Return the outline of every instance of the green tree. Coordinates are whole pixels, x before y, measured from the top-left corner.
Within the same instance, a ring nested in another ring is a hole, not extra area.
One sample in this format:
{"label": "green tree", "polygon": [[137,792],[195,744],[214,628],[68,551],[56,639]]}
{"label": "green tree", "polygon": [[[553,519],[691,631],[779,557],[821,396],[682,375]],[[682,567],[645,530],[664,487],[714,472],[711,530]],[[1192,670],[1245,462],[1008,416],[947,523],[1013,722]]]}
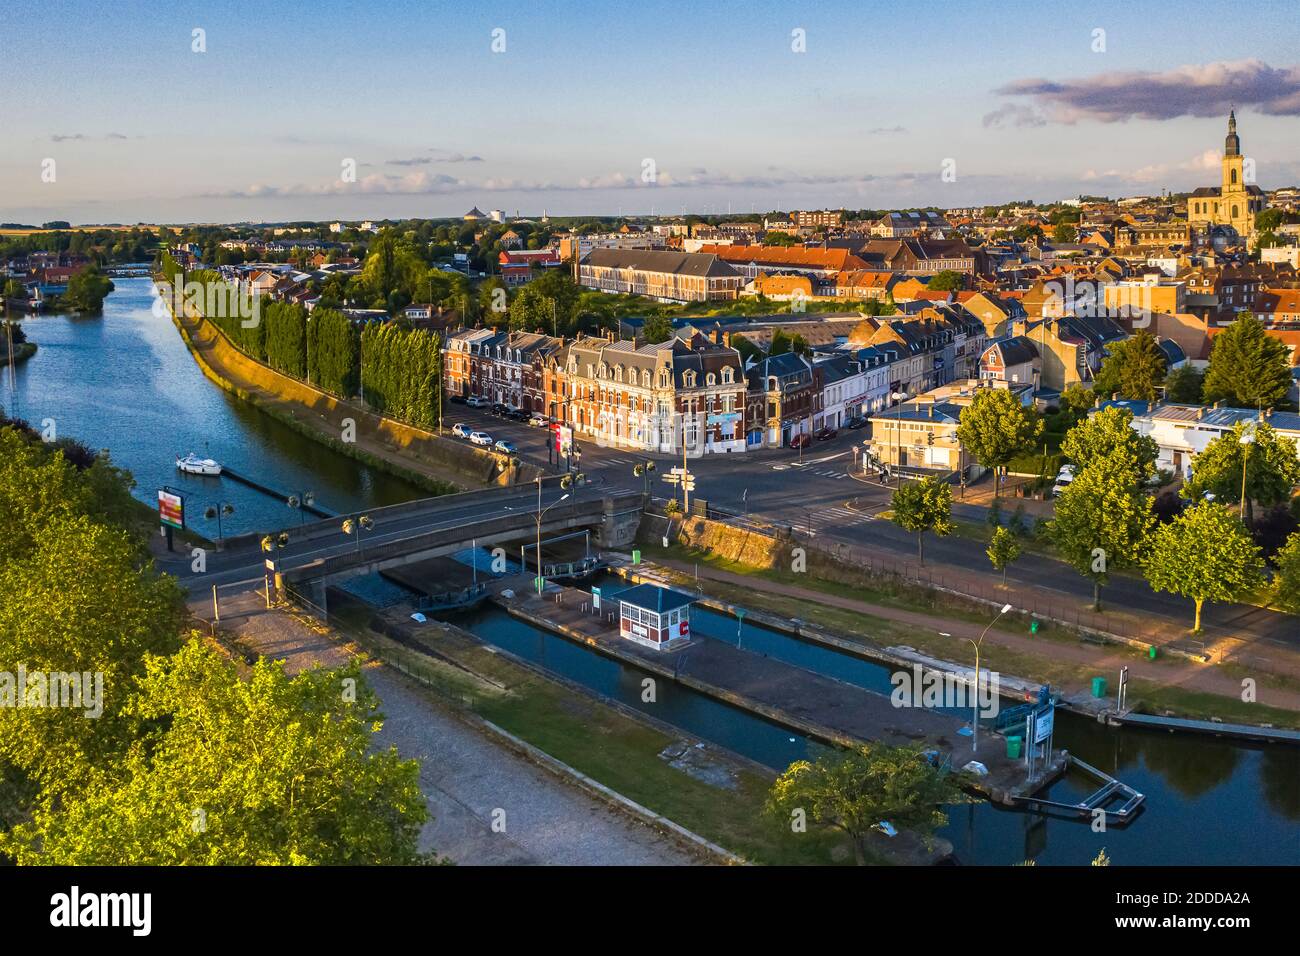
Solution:
{"label": "green tree", "polygon": [[[960,444],[982,467],[1000,469],[1020,454],[1034,447],[1042,433],[1043,425],[1035,410],[1022,404],[1019,398],[1008,389],[980,388],[971,402],[961,413],[957,433]],[[996,498],[1000,493],[1000,484],[995,473],[994,489]]]}
{"label": "green tree", "polygon": [[935,291],[960,291],[964,285],[964,278],[962,273],[952,270],[941,270],[932,277],[927,284],[928,289]]}
{"label": "green tree", "polygon": [[668,316],[661,314],[654,314],[647,317],[643,326],[643,333],[646,343],[656,344],[665,342],[672,337],[673,331],[672,322]]}
{"label": "green tree", "polygon": [[1291,370],[1286,346],[1279,340],[1268,335],[1262,323],[1251,312],[1243,311],[1232,325],[1213,337],[1209,365],[1204,378],[1203,389],[1204,402],[1211,403],[1222,401],[1239,408],[1272,408],[1284,400],[1292,384]]}
{"label": "green tree", "polygon": [[1052,238],[1055,243],[1060,243],[1067,244],[1076,242],[1078,238],[1078,231],[1076,227],[1069,223],[1062,222],[1056,225],[1052,232]]}
{"label": "green tree", "polygon": [[102,274],[96,265],[88,265],[79,270],[69,278],[66,291],[62,297],[64,304],[78,312],[99,313],[102,309],[103,300],[114,288],[112,281]]}
{"label": "green tree", "polygon": [[1082,419],[1097,403],[1097,396],[1095,392],[1080,383],[1072,383],[1061,392],[1060,401],[1060,408],[1075,420]]}
{"label": "green tree", "polygon": [[851,750],[839,751],[812,762],[802,760],[791,764],[772,786],[766,807],[769,816],[787,826],[798,816],[817,828],[839,830],[850,838],[858,865],[867,862],[866,838],[882,821],[927,839],[948,821],[942,806],[966,800],[952,775],[935,768],[920,746],[893,747],[871,741]]}
{"label": "green tree", "polygon": [[1118,394],[1120,398],[1143,401],[1155,401],[1159,385],[1165,380],[1167,360],[1155,337],[1146,329],[1139,329],[1131,338],[1113,344],[1096,376],[1094,388],[1102,395]]}
{"label": "green tree", "polygon": [[1274,605],[1292,614],[1300,614],[1300,532],[1295,532],[1288,538],[1286,543],[1277,553],[1274,559],[1276,567],[1273,580],[1273,601]]}
{"label": "green tree", "polygon": [[513,331],[525,331],[550,330],[557,319],[553,312],[553,302],[530,284],[521,288],[509,305],[509,328]]}
{"label": "green tree", "polygon": [[1202,373],[1190,365],[1184,365],[1169,371],[1165,381],[1165,399],[1171,403],[1197,405],[1202,403],[1204,377]]}
{"label": "green tree", "polygon": [[931,476],[917,481],[903,484],[893,492],[891,506],[891,520],[905,530],[917,534],[919,562],[924,564],[923,540],[925,532],[929,531],[938,536],[946,536],[952,531],[951,512],[951,485]]}
{"label": "green tree", "polygon": [[1187,509],[1177,519],[1156,529],[1145,564],[1147,580],[1154,590],[1168,592],[1192,599],[1195,606],[1194,633],[1201,630],[1202,608],[1205,600],[1227,602],[1239,600],[1263,582],[1263,563],[1260,551],[1239,519],[1228,506],[1203,501]]}
{"label": "green tree", "polygon": [[1254,503],[1267,507],[1288,502],[1296,485],[1300,484],[1300,461],[1295,440],[1281,434],[1265,422],[1239,423],[1209,443],[1194,459],[1192,477],[1185,486],[1184,494],[1195,501],[1211,491],[1219,502],[1241,503],[1243,462],[1246,470],[1246,512],[1252,523]]}
{"label": "green tree", "polygon": [[0,840],[0,848],[24,864],[79,865],[123,865],[406,864],[418,861],[417,836],[428,814],[418,783],[418,763],[401,760],[395,749],[372,750],[372,738],[383,722],[356,666],[343,670],[313,669],[289,678],[280,662],[261,658],[244,681],[229,658],[194,638],[173,656],[151,656],[142,661],[146,671],[127,708],[142,725],[142,733],[117,767],[56,807],[46,805]]}
{"label": "green tree", "polygon": [[1048,534],[1065,560],[1078,572],[1092,581],[1094,590],[1093,607],[1101,611],[1101,590],[1111,572],[1140,564],[1151,527],[1155,521],[1150,498],[1142,493],[1134,476],[1134,466],[1131,456],[1122,449],[1110,455],[1092,460],[1078,472],[1057,501],[1054,516],[1048,525]]}
{"label": "green tree", "polygon": [[1020,555],[1020,546],[1014,533],[1006,527],[999,527],[994,530],[986,553],[994,569],[1001,572],[1004,586],[1009,565],[1017,560]]}
{"label": "green tree", "polygon": [[1061,445],[1061,452],[1079,468],[1085,468],[1091,463],[1121,452],[1130,463],[1133,479],[1137,484],[1154,476],[1155,464],[1159,451],[1156,440],[1140,434],[1132,427],[1133,415],[1128,409],[1112,405],[1083,419],[1066,433]]}

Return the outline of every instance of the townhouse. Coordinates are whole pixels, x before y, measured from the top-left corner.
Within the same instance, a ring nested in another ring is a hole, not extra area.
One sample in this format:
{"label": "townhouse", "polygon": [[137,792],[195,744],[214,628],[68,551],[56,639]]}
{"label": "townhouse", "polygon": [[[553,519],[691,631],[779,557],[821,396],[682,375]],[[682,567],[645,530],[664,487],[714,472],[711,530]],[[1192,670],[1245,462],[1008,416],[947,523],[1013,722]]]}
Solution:
{"label": "townhouse", "polygon": [[716,254],[684,253],[661,250],[636,250],[594,249],[581,260],[579,267],[579,284],[587,288],[613,293],[641,295],[658,301],[675,302],[716,301],[736,299],[747,279]]}

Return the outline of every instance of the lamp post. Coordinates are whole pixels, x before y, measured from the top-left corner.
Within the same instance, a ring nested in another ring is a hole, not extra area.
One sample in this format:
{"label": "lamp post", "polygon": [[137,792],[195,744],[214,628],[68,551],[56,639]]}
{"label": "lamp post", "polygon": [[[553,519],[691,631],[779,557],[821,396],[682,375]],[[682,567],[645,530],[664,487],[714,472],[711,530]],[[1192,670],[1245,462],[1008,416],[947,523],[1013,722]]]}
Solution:
{"label": "lamp post", "polygon": [[296,509],[300,516],[300,526],[305,524],[304,510],[314,504],[314,491],[301,491],[296,494],[291,494],[286,500],[286,505],[292,509]]}
{"label": "lamp post", "polygon": [[356,535],[356,550],[359,555],[361,551],[361,534],[362,530],[369,531],[373,529],[373,520],[367,515],[361,515],[355,519],[351,518],[345,519],[341,526],[342,532],[346,535]]}
{"label": "lamp post", "polygon": [[1239,518],[1244,521],[1247,496],[1246,492],[1247,480],[1247,467],[1250,449],[1255,440],[1255,423],[1251,422],[1245,426],[1239,439],[1239,443],[1243,446],[1242,477],[1241,499],[1239,509]]}
{"label": "lamp post", "polygon": [[983,639],[998,619],[1012,609],[1011,604],[1004,604],[998,613],[983,631],[978,641],[967,639],[975,648],[975,668],[974,697],[972,727],[972,753],[976,752],[978,747],[979,692],[980,664],[980,651]]}
{"label": "lamp post", "polygon": [[208,506],[205,510],[205,517],[209,520],[216,519],[218,524],[218,541],[223,540],[222,524],[221,520],[223,516],[229,516],[235,512],[235,508],[233,504],[225,502],[220,502],[214,506]]}
{"label": "lamp post", "polygon": [[902,474],[901,469],[901,435],[902,403],[909,396],[904,392],[891,392],[890,398],[896,402],[898,411],[897,412],[895,432],[895,455],[894,466],[897,476],[897,486],[901,487]]}
{"label": "lamp post", "polygon": [[[541,526],[545,513],[569,497],[567,492],[550,505],[543,509],[541,504],[542,498],[542,479],[540,475],[536,480],[538,489],[538,502],[536,520],[536,558],[537,566],[536,589],[539,596],[541,595],[544,587],[541,550]],[[561,481],[561,487],[566,488],[570,486],[570,478],[566,476]]]}

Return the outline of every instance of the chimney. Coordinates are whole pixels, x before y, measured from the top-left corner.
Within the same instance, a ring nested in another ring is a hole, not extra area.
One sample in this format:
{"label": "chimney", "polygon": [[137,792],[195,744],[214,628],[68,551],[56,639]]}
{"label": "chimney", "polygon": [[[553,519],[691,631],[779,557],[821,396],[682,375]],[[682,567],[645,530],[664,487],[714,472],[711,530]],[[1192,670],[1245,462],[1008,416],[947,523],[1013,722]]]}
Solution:
{"label": "chimney", "polygon": [[928,418],[932,420],[934,416],[934,401],[932,400],[928,406]]}

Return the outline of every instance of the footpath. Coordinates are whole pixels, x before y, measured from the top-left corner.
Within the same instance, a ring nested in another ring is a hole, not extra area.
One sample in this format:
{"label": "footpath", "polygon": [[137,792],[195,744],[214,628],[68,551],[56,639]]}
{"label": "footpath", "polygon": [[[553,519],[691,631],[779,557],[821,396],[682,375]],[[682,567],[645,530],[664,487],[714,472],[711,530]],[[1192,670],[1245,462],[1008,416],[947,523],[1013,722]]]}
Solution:
{"label": "footpath", "polygon": [[[1040,656],[1085,667],[1113,681],[1121,666],[1128,665],[1131,678],[1239,699],[1242,691],[1241,678],[1210,665],[1170,658],[1158,661],[1135,658],[1131,649],[1123,645],[1100,646],[1081,642],[1050,641],[994,627],[984,639],[986,645],[998,646],[1027,655]],[[977,641],[984,630],[983,625],[958,619],[863,601],[763,578],[761,591],[816,604],[852,611],[891,621],[915,630],[948,638],[952,651],[944,657],[961,663],[972,656],[968,639]],[[752,591],[757,585],[753,577],[704,565],[695,565],[658,556],[654,562],[673,570]],[[1260,686],[1258,690],[1260,704],[1300,711],[1300,692]],[[1300,655],[1277,653],[1273,662],[1278,672],[1300,679]],[[1087,692],[1086,682],[1060,688],[1069,693]]]}

